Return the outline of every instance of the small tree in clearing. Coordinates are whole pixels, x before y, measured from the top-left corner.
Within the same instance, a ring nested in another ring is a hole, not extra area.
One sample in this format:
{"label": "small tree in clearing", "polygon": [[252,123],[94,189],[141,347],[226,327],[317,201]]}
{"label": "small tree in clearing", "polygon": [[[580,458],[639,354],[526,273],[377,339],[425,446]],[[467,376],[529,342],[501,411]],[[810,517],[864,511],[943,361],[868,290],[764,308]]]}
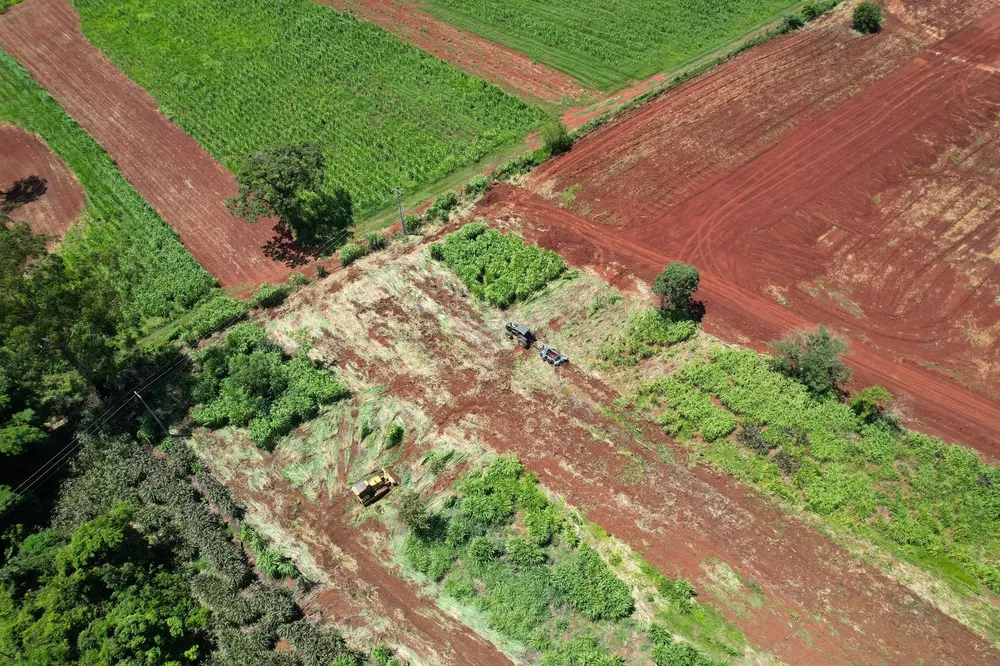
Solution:
{"label": "small tree in clearing", "polygon": [[879,386],[870,386],[851,396],[850,405],[854,412],[863,420],[868,423],[883,419],[889,419],[889,413],[894,397],[886,388]]}
{"label": "small tree in clearing", "polygon": [[690,304],[693,294],[698,288],[700,281],[700,273],[696,267],[681,262],[672,262],[666,266],[662,272],[656,277],[653,288],[654,293],[661,297],[661,308],[671,310],[680,309]]}
{"label": "small tree in clearing", "polygon": [[573,143],[573,139],[569,134],[567,128],[560,122],[552,122],[543,128],[543,144],[545,149],[553,156],[561,154],[569,151]]}
{"label": "small tree in clearing", "polygon": [[859,32],[865,34],[876,33],[881,29],[882,21],[882,8],[878,3],[867,0],[858,5],[854,10],[853,19],[853,28]]}
{"label": "small tree in clearing", "polygon": [[848,345],[842,339],[832,336],[825,327],[819,326],[816,331],[801,331],[783,340],[770,342],[770,346],[776,352],[778,369],[788,376],[801,382],[815,395],[825,397],[837,396],[843,394],[843,386],[851,380],[852,372],[841,360],[841,356],[848,351]]}
{"label": "small tree in clearing", "polygon": [[417,532],[426,528],[428,523],[427,508],[426,503],[417,492],[411,490],[407,490],[400,493],[399,500],[398,514],[399,518],[404,525]]}

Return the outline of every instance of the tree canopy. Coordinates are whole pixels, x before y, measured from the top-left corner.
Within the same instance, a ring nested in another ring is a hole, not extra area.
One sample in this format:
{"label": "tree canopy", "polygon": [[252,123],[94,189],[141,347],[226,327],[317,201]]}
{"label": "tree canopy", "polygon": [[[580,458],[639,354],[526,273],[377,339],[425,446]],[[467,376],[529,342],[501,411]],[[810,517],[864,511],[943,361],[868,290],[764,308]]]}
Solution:
{"label": "tree canopy", "polygon": [[814,331],[800,331],[783,340],[770,342],[770,346],[776,353],[776,361],[779,371],[803,383],[814,395],[826,397],[843,394],[844,386],[851,380],[852,372],[843,362],[841,358],[848,350],[847,342],[834,336],[823,326]]}
{"label": "tree canopy", "polygon": [[696,267],[680,262],[672,262],[666,266],[662,272],[656,276],[653,288],[654,293],[661,297],[661,308],[670,310],[681,309],[691,304],[692,295],[698,288],[700,281],[700,273]]}
{"label": "tree canopy", "polygon": [[853,28],[859,32],[867,34],[878,32],[881,28],[882,22],[882,7],[876,2],[866,0],[858,5],[855,9],[853,15]]}
{"label": "tree canopy", "polygon": [[344,188],[325,188],[326,163],[320,147],[315,142],[298,145],[285,145],[259,151],[243,159],[235,170],[239,193],[227,200],[227,206],[232,213],[251,222],[256,222],[262,217],[279,217],[291,230],[297,239],[310,243],[321,240],[337,230],[349,226],[353,219],[352,198]]}

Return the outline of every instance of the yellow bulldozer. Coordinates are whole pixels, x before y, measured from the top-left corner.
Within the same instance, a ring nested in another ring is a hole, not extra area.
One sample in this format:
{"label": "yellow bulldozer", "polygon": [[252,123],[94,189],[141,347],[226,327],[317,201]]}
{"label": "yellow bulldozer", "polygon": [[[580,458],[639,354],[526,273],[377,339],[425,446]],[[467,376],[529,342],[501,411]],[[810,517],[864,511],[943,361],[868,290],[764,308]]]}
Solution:
{"label": "yellow bulldozer", "polygon": [[384,467],[380,473],[373,472],[369,478],[358,482],[352,485],[351,488],[357,499],[362,505],[366,507],[378,501],[392,490],[398,483],[395,479]]}

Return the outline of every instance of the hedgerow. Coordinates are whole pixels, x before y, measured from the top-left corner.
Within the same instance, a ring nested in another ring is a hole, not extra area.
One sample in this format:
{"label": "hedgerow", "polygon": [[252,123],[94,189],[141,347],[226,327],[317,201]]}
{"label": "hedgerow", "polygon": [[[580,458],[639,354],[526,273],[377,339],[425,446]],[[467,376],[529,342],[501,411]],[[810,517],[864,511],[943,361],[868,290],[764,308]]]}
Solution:
{"label": "hedgerow", "polygon": [[192,395],[199,404],[192,410],[191,417],[200,424],[216,428],[228,425],[248,428],[249,439],[264,448],[271,449],[279,437],[289,432],[302,421],[315,416],[320,405],[334,402],[348,396],[345,386],[328,372],[317,367],[313,361],[301,354],[290,358],[255,324],[243,323],[230,330],[224,344],[208,347],[195,357],[201,368],[193,377]]}
{"label": "hedgerow", "polygon": [[84,35],[158,101],[160,108],[226,166],[233,167],[237,159],[277,144],[317,143],[325,153],[338,157],[326,161],[325,187],[348,189],[357,215],[367,215],[394,201],[392,189],[400,186],[411,193],[522,138],[548,116],[488,82],[468,75],[369,22],[308,0],[246,0],[235,4],[205,0],[80,0],[77,5]]}
{"label": "hedgerow", "polygon": [[482,222],[468,223],[458,231],[446,236],[443,242],[432,244],[430,250],[432,258],[443,262],[453,270],[474,295],[502,309],[527,298],[563,273],[566,268],[565,262],[556,253],[531,245],[527,245],[517,236],[490,229]]}
{"label": "hedgerow", "polygon": [[[636,406],[664,410],[664,422],[675,429],[679,423],[713,442],[703,450],[710,460],[756,486],[825,517],[837,529],[863,537],[916,564],[938,572],[956,584],[1000,590],[1000,570],[995,555],[1000,544],[1000,470],[980,460],[971,450],[902,428],[882,411],[857,409],[833,397],[817,396],[796,380],[779,372],[771,359],[748,350],[716,348],[704,359],[689,364],[673,375],[640,388],[632,399]],[[724,438],[739,422],[744,426],[736,441]],[[724,410],[711,403],[712,397],[724,406]]]}

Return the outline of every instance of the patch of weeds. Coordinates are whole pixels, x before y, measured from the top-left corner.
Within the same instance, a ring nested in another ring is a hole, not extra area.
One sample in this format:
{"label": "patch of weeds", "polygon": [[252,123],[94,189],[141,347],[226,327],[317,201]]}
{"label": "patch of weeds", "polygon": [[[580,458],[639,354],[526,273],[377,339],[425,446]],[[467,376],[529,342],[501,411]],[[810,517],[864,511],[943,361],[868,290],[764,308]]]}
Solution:
{"label": "patch of weeds", "polygon": [[689,339],[695,335],[698,326],[684,314],[651,308],[631,315],[626,323],[623,335],[601,349],[600,355],[603,360],[614,365],[635,365],[641,360],[652,357],[664,348]]}

